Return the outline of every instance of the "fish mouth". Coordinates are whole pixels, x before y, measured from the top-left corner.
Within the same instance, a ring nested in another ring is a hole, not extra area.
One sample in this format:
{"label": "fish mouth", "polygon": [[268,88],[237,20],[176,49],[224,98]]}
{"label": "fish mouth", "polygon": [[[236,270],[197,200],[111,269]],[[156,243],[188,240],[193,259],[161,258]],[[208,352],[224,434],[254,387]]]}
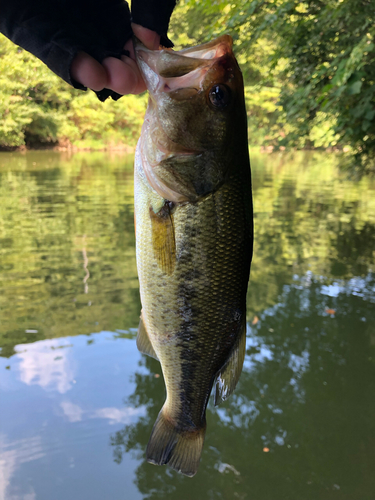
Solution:
{"label": "fish mouth", "polygon": [[202,89],[202,84],[206,73],[216,61],[231,52],[233,43],[232,38],[228,35],[223,35],[217,39],[207,43],[191,48],[174,51],[170,49],[152,50],[148,49],[134,36],[134,44],[136,60],[147,87],[152,96],[163,92],[174,93],[173,97],[177,99],[185,99],[191,97],[195,93]]}

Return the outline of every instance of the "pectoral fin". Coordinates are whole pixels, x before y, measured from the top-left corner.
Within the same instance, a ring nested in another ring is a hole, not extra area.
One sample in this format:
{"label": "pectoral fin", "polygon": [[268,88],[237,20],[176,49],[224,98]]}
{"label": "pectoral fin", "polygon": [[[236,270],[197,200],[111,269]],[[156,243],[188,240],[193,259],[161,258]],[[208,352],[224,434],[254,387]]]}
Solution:
{"label": "pectoral fin", "polygon": [[152,227],[152,239],[154,255],[160,267],[166,274],[171,275],[175,267],[176,253],[175,237],[173,221],[173,217],[167,205],[165,205],[157,214],[150,206],[150,215]]}
{"label": "pectoral fin", "polygon": [[138,350],[142,353],[150,356],[154,358],[159,361],[159,360],[150,340],[141,315],[136,342]]}
{"label": "pectoral fin", "polygon": [[215,384],[215,389],[214,402],[215,406],[226,400],[234,390],[241,374],[246,350],[246,321],[244,320],[241,326],[241,331],[235,346],[229,358],[222,368],[217,376]]}

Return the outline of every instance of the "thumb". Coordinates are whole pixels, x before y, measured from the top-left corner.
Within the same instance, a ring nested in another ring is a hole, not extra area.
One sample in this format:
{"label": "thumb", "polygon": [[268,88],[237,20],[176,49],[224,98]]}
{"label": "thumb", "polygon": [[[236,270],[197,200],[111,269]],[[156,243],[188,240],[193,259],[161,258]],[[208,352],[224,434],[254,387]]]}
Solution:
{"label": "thumb", "polygon": [[138,24],[132,23],[131,25],[133,32],[138,39],[149,49],[154,50],[158,50],[160,43],[160,36],[156,32],[142,26]]}

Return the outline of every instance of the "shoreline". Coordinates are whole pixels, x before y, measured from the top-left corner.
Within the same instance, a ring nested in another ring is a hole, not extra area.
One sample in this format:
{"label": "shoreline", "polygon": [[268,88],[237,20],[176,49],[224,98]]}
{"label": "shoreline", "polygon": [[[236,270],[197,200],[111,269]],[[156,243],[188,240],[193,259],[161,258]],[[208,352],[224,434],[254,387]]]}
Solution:
{"label": "shoreline", "polygon": [[[50,151],[76,153],[77,152],[117,152],[127,154],[134,154],[136,147],[122,144],[112,145],[110,144],[93,146],[85,145],[79,146],[68,143],[57,143],[53,144],[36,144],[32,146],[28,146],[24,145],[15,147],[8,147],[0,146],[0,154],[4,152],[11,153],[11,152],[24,153],[34,151]],[[258,145],[254,145],[248,144],[250,151],[266,154],[278,153],[285,154],[297,152],[317,152],[334,153],[334,154],[347,152],[346,148],[342,149],[335,147],[325,148],[303,148],[299,149],[295,148],[288,148],[284,147],[276,148],[274,146]]]}
{"label": "shoreline", "polygon": [[113,146],[109,145],[105,145],[97,147],[83,146],[81,147],[73,145],[56,144],[50,145],[39,144],[34,146],[28,146],[24,145],[15,147],[0,147],[0,153],[7,152],[7,153],[12,152],[23,153],[33,151],[46,151],[69,152],[121,152],[125,153],[130,154],[135,152],[135,146],[121,145],[122,144]]}

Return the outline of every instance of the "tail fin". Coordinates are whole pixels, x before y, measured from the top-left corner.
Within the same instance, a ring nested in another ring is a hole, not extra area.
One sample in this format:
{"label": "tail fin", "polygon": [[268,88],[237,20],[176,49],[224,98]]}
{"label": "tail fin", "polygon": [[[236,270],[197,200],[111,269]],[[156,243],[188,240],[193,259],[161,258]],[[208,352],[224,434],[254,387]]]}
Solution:
{"label": "tail fin", "polygon": [[205,427],[198,429],[193,429],[190,431],[180,431],[166,416],[162,408],[152,430],[146,453],[148,461],[156,465],[162,465],[167,464],[177,471],[185,475],[192,477],[197,473],[203,446],[205,434]]}

